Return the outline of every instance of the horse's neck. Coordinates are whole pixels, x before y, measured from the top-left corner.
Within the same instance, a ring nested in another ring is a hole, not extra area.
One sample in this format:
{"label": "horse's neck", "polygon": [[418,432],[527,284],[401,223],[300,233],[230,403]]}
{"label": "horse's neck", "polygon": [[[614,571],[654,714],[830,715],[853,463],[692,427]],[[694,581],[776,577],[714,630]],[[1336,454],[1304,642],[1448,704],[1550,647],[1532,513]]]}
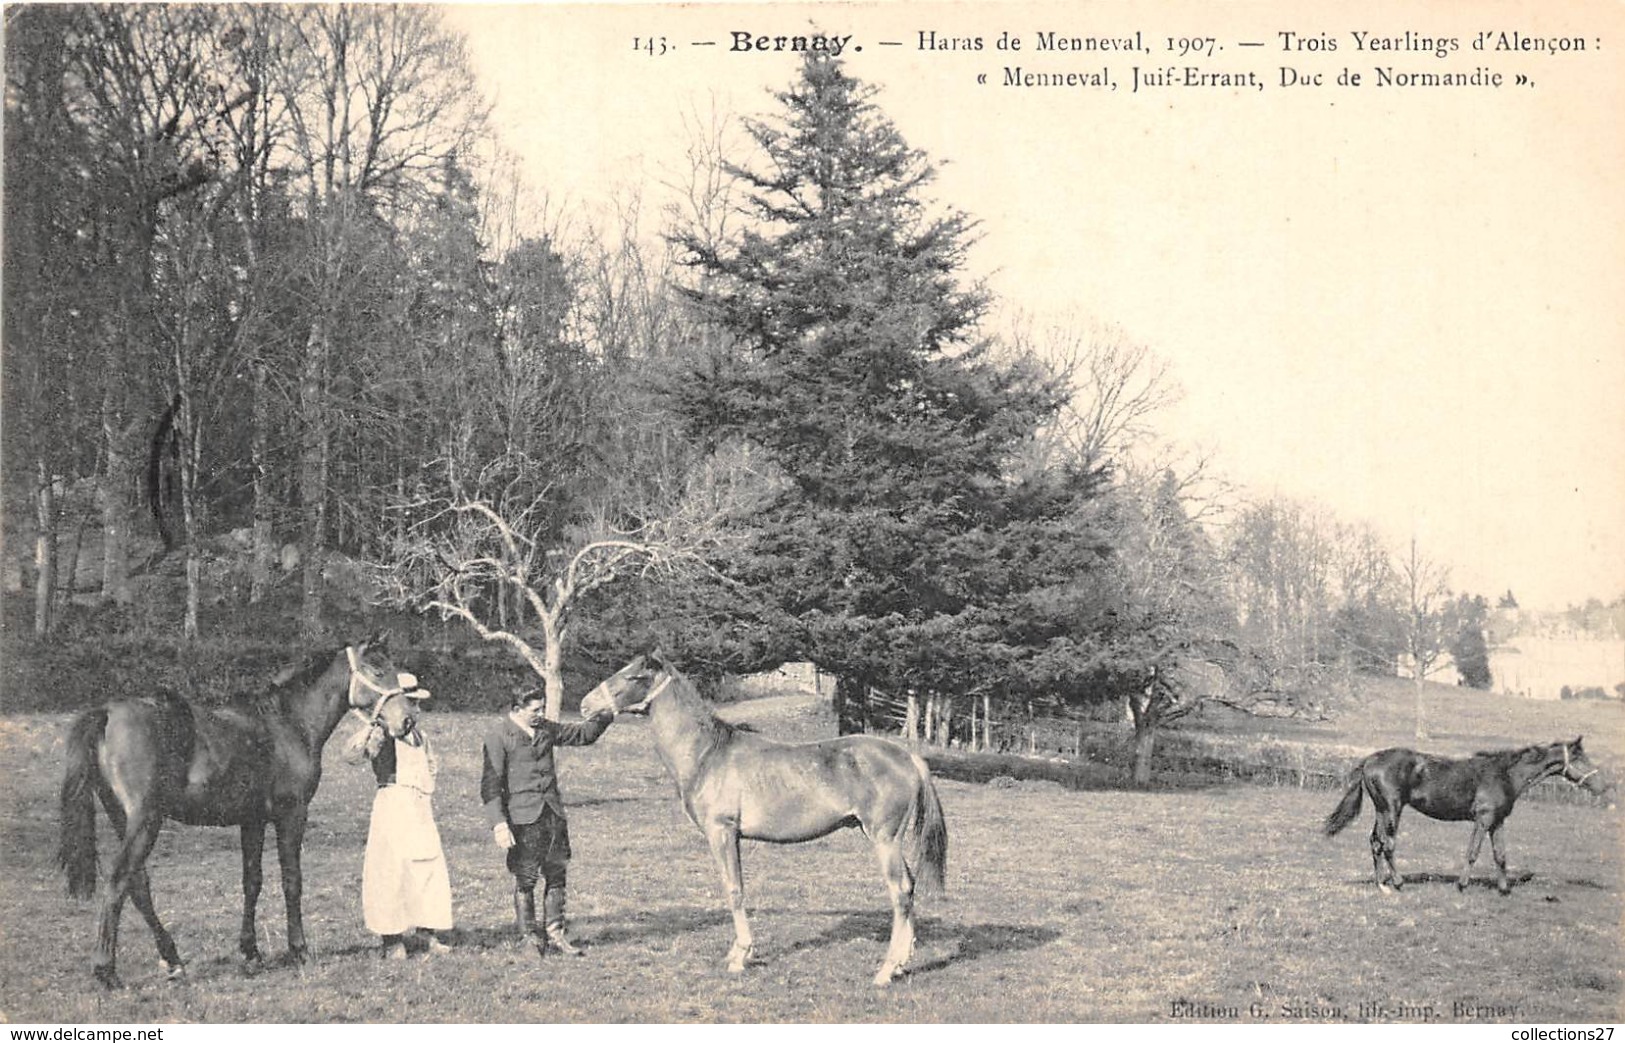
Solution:
{"label": "horse's neck", "polygon": [[336,662],[303,692],[287,701],[287,716],[305,737],[310,748],[316,750],[321,749],[349,709],[347,677]]}
{"label": "horse's neck", "polygon": [[[700,715],[706,711],[691,704],[694,697],[686,692],[669,691],[649,703],[650,721],[657,746],[675,775],[680,791],[686,793],[697,778],[703,758],[713,742]],[[679,679],[673,685],[686,683]]]}
{"label": "horse's neck", "polygon": [[1562,765],[1560,757],[1549,752],[1542,760],[1530,762],[1521,760],[1511,766],[1506,773],[1514,788],[1516,793],[1520,794],[1540,780],[1561,770]]}

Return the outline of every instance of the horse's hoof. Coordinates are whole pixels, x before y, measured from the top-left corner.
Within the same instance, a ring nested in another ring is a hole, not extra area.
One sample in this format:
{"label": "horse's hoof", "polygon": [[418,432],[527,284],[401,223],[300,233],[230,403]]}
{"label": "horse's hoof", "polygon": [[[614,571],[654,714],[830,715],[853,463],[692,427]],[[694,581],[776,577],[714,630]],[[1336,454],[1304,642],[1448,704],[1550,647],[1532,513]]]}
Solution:
{"label": "horse's hoof", "polygon": [[184,963],[178,961],[172,962],[160,959],[159,963],[166,975],[167,980],[174,982],[184,981],[186,977],[186,968]]}
{"label": "horse's hoof", "polygon": [[877,987],[885,987],[903,976],[902,966],[889,968],[883,968],[878,972],[873,980],[873,984]]}
{"label": "horse's hoof", "polygon": [[306,964],[311,961],[311,955],[308,947],[291,947],[288,954],[290,962],[296,965]]}
{"label": "horse's hoof", "polygon": [[93,974],[96,980],[102,985],[104,989],[111,990],[119,988],[121,984],[116,974],[114,967],[110,965],[93,967]]}

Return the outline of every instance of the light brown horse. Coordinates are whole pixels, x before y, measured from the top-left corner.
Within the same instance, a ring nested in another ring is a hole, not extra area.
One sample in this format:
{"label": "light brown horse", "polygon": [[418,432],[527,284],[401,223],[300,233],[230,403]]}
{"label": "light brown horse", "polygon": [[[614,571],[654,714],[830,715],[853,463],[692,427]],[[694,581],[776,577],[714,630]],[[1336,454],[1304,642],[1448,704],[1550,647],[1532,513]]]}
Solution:
{"label": "light brown horse", "polygon": [[173,978],[181,974],[183,960],[155,910],[145,865],[166,819],[197,825],[236,826],[240,829],[244,902],[239,946],[246,961],[259,961],[254,917],[263,879],[262,860],[266,826],[274,823],[287,913],[289,950],[294,960],[304,960],[307,948],[302,919],[301,851],[308,806],[321,780],[323,747],[341,719],[353,710],[380,710],[388,696],[416,683],[381,654],[382,641],[362,642],[316,656],[261,695],[215,708],[198,707],[170,693],[121,698],[78,717],[69,733],[60,802],[60,859],[72,897],[91,897],[98,878],[94,804],[98,797],[121,839],[102,887],[93,975],[108,988],[114,985],[117,936],[122,905],[128,896],[152,931],[163,966]]}
{"label": "light brown horse", "polygon": [[948,839],[941,808],[928,768],[922,759],[892,741],[863,734],[797,744],[777,742],[717,719],[689,681],[659,656],[640,656],[589,694],[580,707],[584,716],[606,709],[647,713],[659,754],[674,778],[687,816],[705,835],[723,881],[735,927],[735,939],[727,957],[729,971],[741,972],[752,954],[753,938],[744,908],[740,838],[779,843],[796,843],[818,839],[842,827],[860,827],[875,847],[894,912],[890,944],[873,982],[883,986],[900,975],[915,946],[913,901],[916,884],[943,888]]}

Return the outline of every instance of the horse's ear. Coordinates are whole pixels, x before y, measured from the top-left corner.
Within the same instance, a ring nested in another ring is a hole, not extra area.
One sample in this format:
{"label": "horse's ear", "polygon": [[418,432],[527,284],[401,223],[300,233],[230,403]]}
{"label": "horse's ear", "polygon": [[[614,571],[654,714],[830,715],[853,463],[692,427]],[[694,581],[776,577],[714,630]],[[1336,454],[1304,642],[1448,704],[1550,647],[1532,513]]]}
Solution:
{"label": "horse's ear", "polygon": [[389,630],[378,630],[363,640],[362,644],[367,648],[381,651],[387,650],[389,642]]}

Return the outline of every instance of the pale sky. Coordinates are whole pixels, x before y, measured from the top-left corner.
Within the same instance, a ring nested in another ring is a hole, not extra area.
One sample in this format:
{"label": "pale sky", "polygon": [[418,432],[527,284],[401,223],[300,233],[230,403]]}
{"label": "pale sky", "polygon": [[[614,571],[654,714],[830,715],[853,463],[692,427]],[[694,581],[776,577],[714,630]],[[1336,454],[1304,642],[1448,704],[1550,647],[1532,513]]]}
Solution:
{"label": "pale sky", "polygon": [[[972,262],[1009,307],[1115,325],[1168,360],[1186,395],[1160,426],[1168,437],[1216,448],[1218,468],[1248,488],[1319,501],[1349,520],[1371,520],[1399,547],[1415,532],[1425,552],[1451,565],[1454,588],[1493,597],[1510,587],[1527,607],[1553,607],[1625,589],[1625,135],[1625,6],[1599,2],[1434,4],[1176,3],[751,4],[448,7],[449,21],[464,32],[505,146],[521,155],[527,179],[558,202],[598,208],[633,187],[658,203],[661,182],[684,168],[685,113],[765,114],[797,68],[794,55],[730,51],[731,35],[847,34],[848,71],[885,89],[878,102],[907,139],[943,166],[933,195],[983,220]],[[1194,67],[1206,72],[1255,73],[1264,87],[1130,89],[1132,71]],[[1040,29],[1068,36],[1142,34],[1151,54],[1036,52]],[[1584,52],[1564,53],[1474,51],[1481,30],[1582,38]],[[1376,67],[1421,73],[1501,72],[1502,88],[1377,86]],[[1118,88],[1001,86],[1006,66],[1029,72],[1108,72]],[[980,53],[920,51],[920,31],[984,39]],[[1168,35],[1214,36],[1223,49],[1194,59],[1166,51]],[[1333,36],[1337,51],[1284,53],[1279,31]],[[1326,77],[1321,88],[1278,86],[1282,65]],[[1456,37],[1460,47],[1442,59],[1418,46],[1420,36]],[[663,37],[676,48],[658,57],[633,49],[633,38]],[[1388,41],[1399,49],[1360,50],[1356,30]],[[1024,39],[1019,54],[995,48],[1002,31]],[[1335,85],[1344,67],[1363,75],[1360,88]]]}

